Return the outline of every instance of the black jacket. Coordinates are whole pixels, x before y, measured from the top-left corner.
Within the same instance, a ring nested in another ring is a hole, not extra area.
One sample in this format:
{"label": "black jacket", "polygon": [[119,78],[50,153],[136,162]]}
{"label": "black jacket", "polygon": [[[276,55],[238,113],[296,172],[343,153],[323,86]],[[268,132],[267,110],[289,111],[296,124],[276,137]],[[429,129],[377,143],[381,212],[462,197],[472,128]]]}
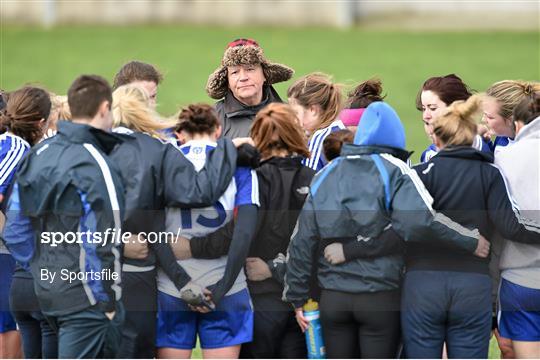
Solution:
{"label": "black jacket", "polygon": [[[280,275],[279,263],[273,260],[280,254],[285,254],[298,216],[309,190],[309,185],[316,171],[302,165],[300,157],[273,157],[263,162],[257,170],[259,185],[260,207],[256,231],[249,252],[249,257],[259,257],[268,262],[273,274],[273,278],[255,282],[247,281],[251,293],[259,294],[272,292],[281,293],[283,289],[283,280]],[[192,255],[196,258],[215,258],[226,254],[232,237],[233,223],[206,237],[197,237],[190,240]]]}
{"label": "black jacket", "polygon": [[[413,167],[433,198],[433,208],[466,227],[478,228],[481,234],[489,240],[493,238],[496,231],[509,240],[527,243],[540,243],[540,231],[539,226],[521,217],[517,209],[513,209],[503,176],[497,167],[493,165],[493,156],[489,153],[481,152],[470,147],[451,147],[442,150],[428,162]],[[467,252],[438,243],[407,243],[407,269],[479,272],[489,274],[488,259],[481,259]]]}
{"label": "black jacket", "polygon": [[282,103],[281,99],[273,87],[268,85],[264,85],[263,90],[263,99],[260,104],[253,106],[248,106],[242,103],[235,98],[229,89],[224,98],[216,103],[215,108],[222,126],[222,136],[230,138],[245,137],[249,136],[251,125],[258,111],[260,110],[270,103],[277,102]]}
{"label": "black jacket", "polygon": [[[83,281],[77,279],[71,282],[61,278],[62,272],[78,273],[107,271],[120,275],[120,244],[113,241],[110,231],[114,230],[119,233],[124,206],[123,187],[117,168],[106,156],[121,140],[116,136],[86,125],[64,122],[59,122],[57,135],[33,147],[22,162],[16,180],[22,213],[31,220],[34,232],[33,253],[30,263],[30,269],[35,280],[35,287],[42,311],[47,315],[56,316],[81,311],[94,305],[106,312],[114,310],[116,302],[121,296],[120,282],[108,275],[105,280]],[[65,235],[69,233],[80,234],[87,229],[105,238],[109,229],[107,241],[90,242],[85,236],[81,243],[64,241],[55,246],[43,240],[54,233]],[[41,269],[57,274],[53,282],[41,279]]]}
{"label": "black jacket", "polygon": [[[115,148],[110,157],[117,165],[123,178],[125,193],[125,211],[122,230],[133,233],[165,233],[165,206],[200,207],[215,203],[230,183],[236,167],[236,150],[230,140],[220,140],[216,149],[209,155],[205,167],[198,172],[180,150],[171,144],[163,142],[144,133],[136,132],[120,127],[117,135],[124,141]],[[136,271],[141,268],[151,269],[155,265],[156,255],[159,264],[179,289],[189,281],[189,276],[177,263],[171,248],[165,241],[149,243],[150,253],[144,260],[124,259],[123,271]]]}

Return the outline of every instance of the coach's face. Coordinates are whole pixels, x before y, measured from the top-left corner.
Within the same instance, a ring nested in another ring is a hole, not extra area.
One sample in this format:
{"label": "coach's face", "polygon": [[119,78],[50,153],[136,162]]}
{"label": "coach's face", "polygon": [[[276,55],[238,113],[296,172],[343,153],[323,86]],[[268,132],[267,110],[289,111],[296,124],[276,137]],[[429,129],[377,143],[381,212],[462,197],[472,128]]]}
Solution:
{"label": "coach's face", "polygon": [[263,87],[265,80],[264,74],[261,65],[256,64],[254,65],[247,65],[231,66],[227,67],[227,71],[228,85],[235,98],[244,104],[250,106],[261,104],[263,93]]}

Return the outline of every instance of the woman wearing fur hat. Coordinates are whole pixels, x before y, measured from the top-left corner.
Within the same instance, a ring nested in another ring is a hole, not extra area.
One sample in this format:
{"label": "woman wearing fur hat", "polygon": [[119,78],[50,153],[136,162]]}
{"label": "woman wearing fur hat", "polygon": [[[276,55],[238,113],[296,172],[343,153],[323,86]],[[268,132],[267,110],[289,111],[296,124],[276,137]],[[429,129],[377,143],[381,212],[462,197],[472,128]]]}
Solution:
{"label": "woman wearing fur hat", "polygon": [[251,39],[238,39],[228,44],[219,68],[214,71],[209,77],[206,87],[207,94],[214,99],[219,100],[216,104],[216,110],[223,129],[223,136],[232,138],[249,136],[250,128],[254,118],[258,111],[270,103],[283,102],[271,84],[273,84],[289,80],[295,71],[284,65],[271,62],[264,57],[263,51],[257,42]]}

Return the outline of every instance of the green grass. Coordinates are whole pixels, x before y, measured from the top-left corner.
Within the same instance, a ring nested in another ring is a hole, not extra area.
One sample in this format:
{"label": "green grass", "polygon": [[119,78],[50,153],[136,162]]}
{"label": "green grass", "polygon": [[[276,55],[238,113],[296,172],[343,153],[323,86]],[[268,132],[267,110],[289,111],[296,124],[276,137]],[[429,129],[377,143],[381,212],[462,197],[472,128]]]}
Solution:
{"label": "green grass", "polygon": [[[0,87],[10,90],[29,82],[39,83],[60,94],[64,94],[74,78],[81,73],[98,73],[110,80],[122,64],[132,59],[137,59],[155,64],[164,72],[165,80],[159,91],[158,110],[165,115],[172,114],[182,105],[196,101],[211,102],[204,90],[208,75],[217,67],[227,42],[238,37],[253,37],[259,41],[270,59],[290,65],[296,70],[295,77],[314,71],[322,71],[333,75],[337,81],[351,85],[373,76],[381,77],[387,96],[387,101],[396,108],[405,124],[409,149],[416,151],[415,161],[428,142],[420,122],[420,116],[414,105],[416,94],[423,81],[430,76],[457,73],[474,89],[481,91],[497,80],[508,79],[538,80],[540,76],[540,45],[538,32],[455,32],[451,33],[433,32],[388,32],[353,29],[347,31],[322,28],[225,28],[154,26],[124,27],[60,27],[49,30],[8,26],[4,25],[1,33],[0,74]],[[291,82],[277,85],[278,92],[283,95]]]}
{"label": "green grass", "polygon": [[[489,359],[500,359],[500,351],[498,347],[496,339],[493,337],[491,340],[490,344],[489,353]],[[199,346],[199,341],[197,341],[197,348],[194,349],[192,355],[192,359],[202,359],[202,354],[201,350]]]}
{"label": "green grass", "polygon": [[501,358],[501,354],[496,340],[493,336],[490,342],[489,353],[489,359],[499,359]]}

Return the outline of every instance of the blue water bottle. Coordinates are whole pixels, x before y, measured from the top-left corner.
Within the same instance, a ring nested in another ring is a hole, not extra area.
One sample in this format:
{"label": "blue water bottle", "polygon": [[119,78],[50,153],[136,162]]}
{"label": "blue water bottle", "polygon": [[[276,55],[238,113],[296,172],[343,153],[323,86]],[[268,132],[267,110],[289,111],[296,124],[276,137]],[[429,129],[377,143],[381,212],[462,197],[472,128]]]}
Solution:
{"label": "blue water bottle", "polygon": [[320,313],[318,307],[318,303],[309,298],[307,303],[303,307],[304,312],[304,316],[309,322],[309,326],[305,333],[308,353],[308,359],[325,359],[325,349],[323,341],[322,332],[322,328],[320,320]]}

